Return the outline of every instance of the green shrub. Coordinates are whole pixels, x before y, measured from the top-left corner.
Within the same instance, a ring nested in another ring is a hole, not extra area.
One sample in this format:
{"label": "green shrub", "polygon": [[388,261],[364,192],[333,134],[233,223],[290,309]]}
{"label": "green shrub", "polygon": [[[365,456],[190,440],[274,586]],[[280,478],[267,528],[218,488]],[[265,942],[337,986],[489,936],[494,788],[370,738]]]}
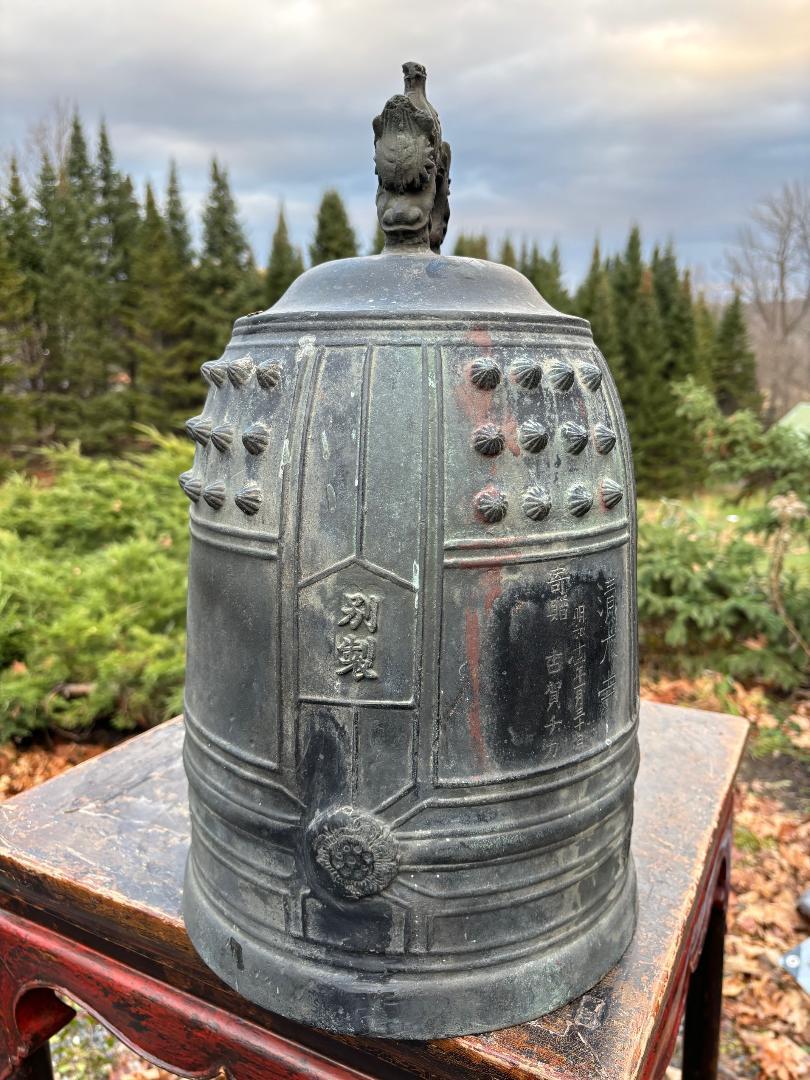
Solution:
{"label": "green shrub", "polygon": [[44,478],[11,477],[0,489],[0,685],[0,738],[24,735],[42,726],[81,730],[101,721],[126,729],[156,723],[180,709],[183,674],[187,537],[186,516],[178,499],[177,474],[190,463],[188,444],[153,433],[154,448],[119,460],[85,459],[75,446],[49,454],[50,473]]}
{"label": "green shrub", "polygon": [[[769,550],[751,529],[751,518],[761,516],[759,509],[731,524],[724,518],[714,523],[694,513],[688,505],[663,501],[656,511],[645,513],[639,531],[638,586],[640,646],[643,663],[658,672],[694,675],[707,668],[742,680],[756,680],[783,691],[798,688],[807,678],[807,656],[791,635],[773,600]],[[781,571],[781,592],[788,615],[806,642],[810,636],[810,588],[797,572]]]}

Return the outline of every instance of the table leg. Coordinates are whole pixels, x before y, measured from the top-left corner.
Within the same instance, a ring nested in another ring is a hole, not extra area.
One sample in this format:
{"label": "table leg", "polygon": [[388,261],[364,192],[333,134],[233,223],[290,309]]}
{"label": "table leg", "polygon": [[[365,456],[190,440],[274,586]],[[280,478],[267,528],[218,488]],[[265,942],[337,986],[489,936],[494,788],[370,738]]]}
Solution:
{"label": "table leg", "polygon": [[11,1075],[9,1080],[53,1080],[50,1052],[48,1043],[46,1043],[21,1063]]}
{"label": "table leg", "polygon": [[718,895],[712,908],[706,935],[698,963],[690,979],[684,1020],[683,1080],[715,1080],[718,1068],[722,998],[723,960],[726,924],[727,891],[724,884],[718,888]]}

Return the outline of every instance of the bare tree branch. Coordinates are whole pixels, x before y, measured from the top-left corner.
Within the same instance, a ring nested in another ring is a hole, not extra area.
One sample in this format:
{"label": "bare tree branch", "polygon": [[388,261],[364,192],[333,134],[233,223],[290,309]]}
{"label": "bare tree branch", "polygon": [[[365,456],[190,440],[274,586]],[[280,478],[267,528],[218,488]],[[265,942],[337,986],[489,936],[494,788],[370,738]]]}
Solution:
{"label": "bare tree branch", "polygon": [[810,186],[805,182],[795,181],[784,185],[780,191],[765,198],[752,210],[749,223],[739,230],[736,246],[728,256],[729,268],[734,282],[753,313],[752,328],[763,386],[772,413],[776,415],[809,393],[806,378],[808,366],[807,322],[810,315]]}

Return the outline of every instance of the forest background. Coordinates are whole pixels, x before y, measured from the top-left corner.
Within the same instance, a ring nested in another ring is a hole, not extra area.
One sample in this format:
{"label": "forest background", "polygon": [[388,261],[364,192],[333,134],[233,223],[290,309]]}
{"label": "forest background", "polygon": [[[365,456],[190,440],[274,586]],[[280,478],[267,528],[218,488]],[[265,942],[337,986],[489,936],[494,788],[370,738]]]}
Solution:
{"label": "forest background", "polygon": [[[108,740],[110,731],[139,730],[180,712],[183,682],[187,533],[176,476],[187,467],[192,451],[182,429],[206,398],[199,365],[220,356],[236,316],[272,305],[305,268],[304,254],[291,244],[281,210],[266,267],[256,266],[223,163],[213,162],[198,244],[194,243],[177,170],[171,166],[167,190],[139,192],[118,167],[104,126],[90,146],[79,115],[42,151],[30,176],[12,158],[0,200],[0,727],[0,766],[10,762],[0,796],[14,791],[14,762],[58,740]],[[748,881],[752,897],[779,886],[769,918],[741,934],[734,993],[743,1075],[798,1076],[809,1060],[791,989],[772,978],[773,940],[786,946],[795,927],[787,913],[806,866],[792,846],[808,796],[801,780],[810,761],[810,558],[808,554],[810,432],[779,421],[789,405],[810,395],[807,315],[810,310],[810,195],[806,186],[788,183],[757,207],[729,259],[729,288],[722,302],[702,295],[669,242],[646,249],[638,228],[631,229],[624,250],[604,253],[596,242],[588,273],[573,292],[567,289],[560,249],[502,239],[495,251],[484,235],[459,235],[453,253],[502,261],[520,270],[555,308],[587,317],[620,390],[630,428],[640,501],[639,616],[645,690],[657,697],[744,713],[755,722],[752,761],[782,762],[776,785],[787,781],[790,797],[775,804],[757,787],[746,787],[738,843],[743,860],[779,859],[767,883]],[[328,190],[320,202],[307,261],[310,265],[363,253],[338,192]]]}

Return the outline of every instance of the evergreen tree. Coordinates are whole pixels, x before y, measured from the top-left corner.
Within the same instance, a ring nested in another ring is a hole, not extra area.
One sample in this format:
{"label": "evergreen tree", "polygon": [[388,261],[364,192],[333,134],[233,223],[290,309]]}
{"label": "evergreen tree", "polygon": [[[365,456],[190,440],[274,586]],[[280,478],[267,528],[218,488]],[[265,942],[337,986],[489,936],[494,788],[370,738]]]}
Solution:
{"label": "evergreen tree", "polygon": [[292,283],[304,270],[303,261],[300,251],[290,243],[283,207],[280,207],[276,229],[273,236],[269,261],[265,280],[267,305],[272,306],[286,291]]}
{"label": "evergreen tree", "polygon": [[[656,251],[653,261],[653,281],[662,322],[664,351],[658,377],[666,388],[666,395],[678,406],[672,388],[688,378],[701,380],[693,302],[689,274],[681,276],[673,247],[670,242],[663,252]],[[690,484],[702,483],[705,477],[705,462],[702,447],[696,439],[687,418],[676,407],[673,415],[666,417],[667,442],[662,446],[662,454],[669,459],[669,470],[674,491],[684,489]]]}
{"label": "evergreen tree", "polygon": [[39,272],[41,264],[36,236],[36,225],[35,214],[23,187],[16,159],[12,158],[10,163],[9,184],[2,210],[2,225],[8,241],[9,256],[21,273],[25,276],[29,287],[33,287],[34,279]]}
{"label": "evergreen tree", "polygon": [[616,256],[608,262],[607,266],[614,292],[615,309],[620,338],[620,345],[623,353],[627,353],[628,336],[631,332],[630,323],[630,316],[638,301],[644,269],[640,231],[636,224],[631,230],[623,256]]}
{"label": "evergreen tree", "polygon": [[44,358],[41,342],[38,299],[41,280],[41,254],[38,242],[36,216],[23,187],[16,161],[13,157],[10,164],[9,187],[0,209],[0,229],[4,246],[0,270],[0,391],[3,401],[0,411],[0,442],[7,446],[35,440],[38,420],[38,394],[41,390],[41,368]]}
{"label": "evergreen tree", "polygon": [[742,301],[739,292],[735,291],[734,296],[723,312],[716,334],[713,375],[715,396],[719,407],[724,414],[729,415],[742,409],[749,409],[757,413],[761,406],[761,398],[757,386],[755,357],[751,349]]}
{"label": "evergreen tree", "polygon": [[132,294],[131,281],[133,253],[140,225],[140,210],[130,178],[120,173],[115,164],[106,125],[101,122],[95,167],[96,203],[93,233],[93,240],[98,253],[99,278],[96,296],[97,325],[102,329],[102,358],[110,388],[103,404],[106,422],[117,421],[118,434],[124,435],[129,422],[138,415],[134,395],[135,374],[131,367],[132,353],[127,347],[128,328],[131,323]]}
{"label": "evergreen tree", "polygon": [[316,230],[314,240],[310,247],[310,258],[313,266],[329,261],[356,256],[358,252],[355,234],[349,221],[347,212],[340,196],[333,188],[324,193],[317,215]]}
{"label": "evergreen tree", "polygon": [[608,273],[602,262],[600,246],[598,239],[594,245],[591,261],[588,272],[572,301],[572,311],[589,320],[595,342],[605,357],[615,377],[621,362],[621,355],[614,306],[613,294]]}
{"label": "evergreen tree", "polygon": [[536,245],[532,248],[530,278],[537,289],[546,301],[557,310],[565,311],[570,309],[571,301],[563,282],[563,276],[560,252],[556,241],[552,247],[549,257],[545,257],[541,255]]}
{"label": "evergreen tree", "polygon": [[652,262],[653,282],[661,316],[668,362],[664,375],[668,382],[681,381],[687,377],[696,375],[697,355],[697,346],[691,290],[688,279],[681,279],[674,251],[671,242],[662,253],[656,248]]}
{"label": "evergreen tree", "polygon": [[[171,161],[165,203],[164,225],[171,255],[170,275],[174,310],[173,333],[178,343],[177,349],[182,359],[182,374],[177,375],[176,394],[171,408],[184,415],[183,420],[192,412],[198,411],[204,396],[200,381],[199,363],[194,346],[196,319],[199,305],[195,290],[197,283],[189,226],[175,163]],[[184,343],[184,348],[180,351],[179,344]]]}
{"label": "evergreen tree", "polygon": [[456,242],[453,253],[454,255],[485,260],[489,260],[489,250],[487,238],[485,234],[477,234],[479,235],[461,233]]}
{"label": "evergreen tree", "polygon": [[0,229],[0,443],[5,449],[18,447],[30,441],[33,431],[30,373],[31,340],[34,332],[33,322],[34,300],[25,277],[13,258],[6,229]]}
{"label": "evergreen tree", "polygon": [[635,418],[631,419],[628,404],[639,398],[641,381],[646,377],[647,358],[639,353],[636,329],[636,316],[639,306],[639,300],[644,267],[642,256],[640,231],[637,226],[633,226],[623,255],[614,255],[605,261],[604,268],[611,286],[612,304],[616,329],[616,361],[613,367],[613,372],[628,419],[632,441],[634,433]]}
{"label": "evergreen tree", "polygon": [[256,308],[261,304],[262,283],[254,265],[253,255],[238,217],[236,204],[230,189],[226,171],[214,158],[211,168],[211,186],[203,211],[203,238],[201,255],[195,276],[195,306],[193,336],[200,361],[219,355],[228,339],[234,319]]}
{"label": "evergreen tree", "polygon": [[192,254],[190,232],[185,208],[183,203],[175,161],[171,161],[167,191],[165,217],[169,237],[178,265],[190,270],[192,263]]}
{"label": "evergreen tree", "polygon": [[179,260],[168,225],[160,215],[152,189],[147,185],[144,218],[139,228],[132,256],[131,297],[128,321],[128,355],[134,418],[160,427],[175,426],[179,428],[191,408],[201,406],[204,393],[193,359],[193,351],[178,317],[188,303],[188,278]]}
{"label": "evergreen tree", "polygon": [[624,355],[624,385],[620,391],[630,431],[634,465],[640,494],[657,495],[670,493],[674,490],[671,478],[662,476],[663,466],[670,456],[662,420],[675,412],[675,403],[661,377],[662,369],[666,364],[663,342],[664,333],[651,273],[648,268],[642,268],[635,302],[629,314],[630,324],[626,332],[627,350]]}
{"label": "evergreen tree", "polygon": [[716,362],[716,348],[717,320],[701,292],[694,301],[693,314],[695,325],[696,347],[696,380],[703,386],[714,388],[714,377]]}
{"label": "evergreen tree", "polygon": [[89,229],[93,216],[96,192],[94,172],[90,161],[87,143],[79,114],[77,112],[73,114],[66,161],[66,177],[80,214],[85,215],[85,227]]}
{"label": "evergreen tree", "polygon": [[72,125],[64,173],[56,177],[49,159],[43,158],[38,186],[42,268],[40,295],[43,343],[47,361],[42,373],[43,397],[40,403],[48,424],[45,435],[63,440],[78,438],[91,450],[105,446],[116,425],[116,410],[111,399],[103,326],[99,323],[99,292],[102,275],[94,228],[97,207],[95,180],[80,119],[75,115]]}
{"label": "evergreen tree", "polygon": [[498,262],[513,268],[517,268],[518,263],[514,247],[508,235],[504,240],[499,251]]}
{"label": "evergreen tree", "polygon": [[[140,212],[131,179],[117,171],[106,127],[101,123],[95,173],[97,186],[96,241],[99,248],[102,273],[114,290],[120,293],[121,289],[115,290],[115,286],[124,286],[129,277],[130,261],[140,220]],[[115,296],[113,303],[121,303],[120,296]]]}

